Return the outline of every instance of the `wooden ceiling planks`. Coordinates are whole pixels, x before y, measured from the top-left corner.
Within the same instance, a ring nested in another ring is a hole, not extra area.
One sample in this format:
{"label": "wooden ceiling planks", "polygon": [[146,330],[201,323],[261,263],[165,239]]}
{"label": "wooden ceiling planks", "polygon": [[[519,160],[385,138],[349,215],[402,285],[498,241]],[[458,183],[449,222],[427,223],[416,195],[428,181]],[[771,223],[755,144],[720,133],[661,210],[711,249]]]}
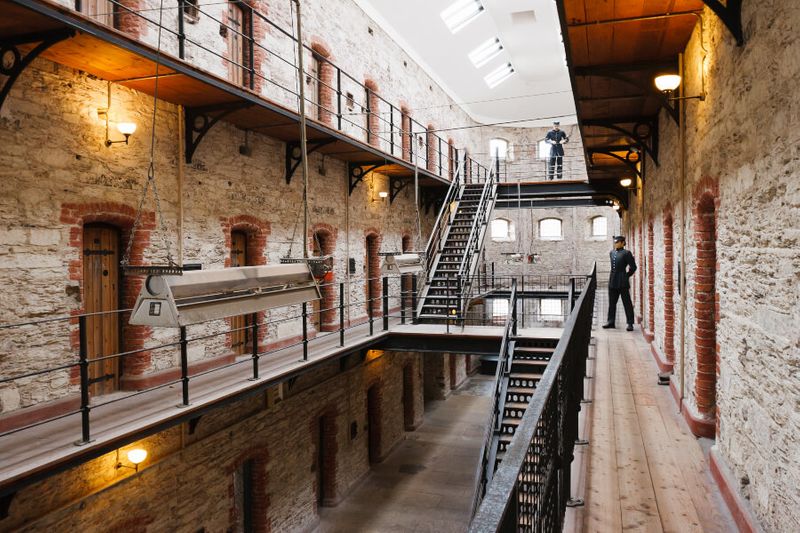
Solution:
{"label": "wooden ceiling planks", "polygon": [[[634,123],[620,123],[618,119],[626,117],[651,117],[658,114],[661,104],[655,91],[652,79],[656,70],[670,70],[669,63],[677,63],[677,55],[685,48],[698,19],[691,13],[680,15],[676,13],[699,12],[704,8],[703,0],[563,0],[562,21],[566,29],[570,65],[583,141],[587,152],[593,148],[628,145],[634,142],[624,134],[602,126],[582,124],[591,120],[613,120],[624,128],[633,129]],[[611,157],[597,154],[589,171],[590,179],[608,179],[630,174],[630,169],[623,163]],[[666,68],[660,69],[658,65],[666,62]],[[610,67],[605,71],[597,70],[604,67]]]}

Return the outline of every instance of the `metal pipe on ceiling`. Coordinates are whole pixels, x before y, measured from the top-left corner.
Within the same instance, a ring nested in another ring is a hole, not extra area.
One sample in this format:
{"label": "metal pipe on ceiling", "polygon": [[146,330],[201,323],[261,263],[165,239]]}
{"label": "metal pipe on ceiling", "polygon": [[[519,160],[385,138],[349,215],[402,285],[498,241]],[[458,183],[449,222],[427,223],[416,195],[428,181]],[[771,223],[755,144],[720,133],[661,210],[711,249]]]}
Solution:
{"label": "metal pipe on ceiling", "polygon": [[656,20],[671,18],[690,15],[695,16],[703,12],[701,10],[694,10],[690,11],[686,11],[656,15],[649,15],[643,16],[601,20],[588,22],[573,23],[567,24],[567,28],[574,28],[615,24]]}

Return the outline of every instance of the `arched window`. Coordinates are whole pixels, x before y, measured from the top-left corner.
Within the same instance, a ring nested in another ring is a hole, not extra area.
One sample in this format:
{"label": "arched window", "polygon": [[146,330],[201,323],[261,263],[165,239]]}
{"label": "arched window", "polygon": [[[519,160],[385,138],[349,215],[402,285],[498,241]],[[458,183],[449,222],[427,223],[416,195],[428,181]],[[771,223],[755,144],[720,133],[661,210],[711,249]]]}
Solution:
{"label": "arched window", "polygon": [[591,237],[600,237],[604,238],[607,237],[607,218],[604,216],[596,216],[591,219]]}
{"label": "arched window", "polygon": [[492,220],[490,228],[492,241],[499,242],[510,242],[515,240],[515,232],[513,223],[505,218],[500,218]]}
{"label": "arched window", "polygon": [[492,158],[497,157],[501,160],[512,160],[512,155],[509,142],[507,140],[500,138],[494,138],[490,140],[489,146],[490,156]]}
{"label": "arched window", "polygon": [[539,237],[543,240],[563,240],[562,229],[562,222],[560,219],[552,218],[547,218],[539,221]]}

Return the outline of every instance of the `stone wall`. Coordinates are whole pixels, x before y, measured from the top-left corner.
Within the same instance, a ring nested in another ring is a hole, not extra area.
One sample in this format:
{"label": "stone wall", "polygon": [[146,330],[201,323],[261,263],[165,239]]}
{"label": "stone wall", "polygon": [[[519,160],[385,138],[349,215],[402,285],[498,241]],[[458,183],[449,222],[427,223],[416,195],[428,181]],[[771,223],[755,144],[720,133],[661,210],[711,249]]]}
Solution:
{"label": "stone wall", "polygon": [[[647,330],[654,332],[653,350],[657,358],[667,363],[674,345],[675,361],[671,385],[678,398],[683,392],[685,412],[694,432],[715,437],[716,458],[731,467],[735,496],[767,531],[796,531],[800,526],[800,459],[798,455],[800,382],[797,378],[797,354],[800,347],[800,306],[800,232],[800,151],[797,77],[800,73],[800,38],[795,30],[800,24],[800,11],[792,0],[777,0],[764,7],[742,3],[745,46],[737,47],[729,32],[708,8],[703,15],[704,31],[697,27],[686,50],[684,88],[686,95],[700,94],[705,86],[706,101],[691,100],[686,103],[686,184],[681,188],[678,128],[663,112],[660,123],[660,167],[650,164],[643,191],[627,221],[628,233],[637,235],[637,259],[652,246],[652,266],[639,272],[649,279],[634,288],[645,309],[636,306]],[[679,271],[686,277],[685,324],[680,323]],[[680,265],[682,235],[685,239],[685,264]],[[654,299],[640,297],[652,283]],[[686,334],[681,358],[681,329]],[[671,254],[665,253],[665,244],[674,247]],[[652,240],[648,225],[653,224]]]}
{"label": "stone wall", "polygon": [[[608,253],[612,247],[613,235],[619,234],[620,222],[617,212],[609,207],[572,207],[574,208],[494,209],[491,220],[502,219],[509,221],[513,226],[513,240],[493,240],[490,232],[487,236],[484,251],[484,263],[489,273],[493,264],[496,275],[551,275],[588,274],[596,261],[600,279],[606,279],[609,268]],[[553,218],[561,220],[562,238],[554,240],[540,237],[540,220]],[[592,236],[592,220],[596,217],[606,217],[607,229],[605,236]],[[514,260],[512,254],[522,253],[523,259],[521,263]],[[528,263],[529,255],[535,256],[535,263]]]}
{"label": "stone wall", "polygon": [[[404,408],[403,369],[410,365],[412,378],[406,401],[413,402],[414,426],[422,422],[422,387],[420,354],[371,351],[364,360],[357,354],[349,357],[344,371],[337,360],[289,385],[283,383],[284,399],[276,403],[263,394],[236,402],[202,416],[193,434],[185,424],[165,431],[111,453],[26,488],[15,496],[7,518],[0,522],[0,529],[20,531],[66,530],[185,531],[225,531],[236,526],[236,498],[233,486],[237,470],[246,459],[254,459],[254,521],[257,531],[295,531],[311,529],[318,520],[317,468],[326,468],[325,503],[334,504],[347,495],[370,470],[366,390],[377,383],[380,393],[380,456],[384,456],[404,438]],[[126,462],[126,452],[134,447],[146,448],[148,455],[138,474],[129,469],[115,469],[117,462]],[[318,420],[328,416],[331,431],[326,436],[326,464],[318,465]]]}

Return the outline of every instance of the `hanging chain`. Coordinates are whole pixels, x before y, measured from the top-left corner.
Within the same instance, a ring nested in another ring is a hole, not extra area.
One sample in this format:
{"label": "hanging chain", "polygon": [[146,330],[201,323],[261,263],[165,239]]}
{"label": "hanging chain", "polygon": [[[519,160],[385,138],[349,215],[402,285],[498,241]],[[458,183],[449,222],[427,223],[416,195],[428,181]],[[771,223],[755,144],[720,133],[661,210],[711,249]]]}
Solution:
{"label": "hanging chain", "polygon": [[142,192],[124,256],[121,263],[124,267],[129,265],[131,251],[135,235],[141,223],[141,216],[148,189],[152,186],[154,199],[158,218],[159,230],[165,249],[168,266],[175,266],[171,251],[171,244],[167,236],[165,223],[155,178],[155,169],[154,165],[155,153],[157,107],[159,83],[159,74],[163,20],[163,0],[161,0],[159,7],[158,33],[153,102],[153,109],[151,127],[150,152],[147,179]]}

